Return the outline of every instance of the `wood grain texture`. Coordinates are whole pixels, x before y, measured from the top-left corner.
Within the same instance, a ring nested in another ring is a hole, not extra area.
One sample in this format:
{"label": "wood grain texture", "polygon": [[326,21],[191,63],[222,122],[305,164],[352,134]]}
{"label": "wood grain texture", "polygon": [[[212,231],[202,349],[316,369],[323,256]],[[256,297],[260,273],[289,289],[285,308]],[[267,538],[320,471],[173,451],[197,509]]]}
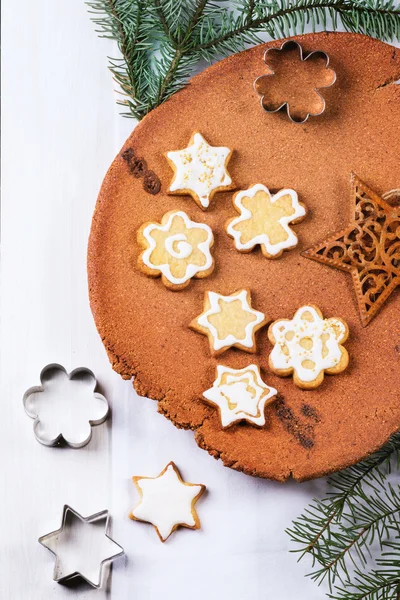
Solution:
{"label": "wood grain texture", "polygon": [[[137,398],[129,381],[124,382],[111,369],[93,323],[88,304],[86,273],[86,243],[96,196],[105,171],[134,125],[118,115],[105,56],[114,52],[112,45],[96,38],[82,0],[3,1],[3,147],[1,356],[0,483],[0,599],[33,600],[95,599],[184,600],[190,588],[190,599],[273,600],[323,600],[325,592],[303,577],[309,565],[297,565],[295,557],[287,552],[289,542],[283,530],[313,496],[325,491],[325,480],[299,485],[292,482],[284,487],[267,481],[257,481],[226,469],[195,446],[190,432],[178,431],[156,411],[156,403]],[[26,388],[39,383],[40,368],[55,360],[70,370],[82,364],[94,370],[113,409],[111,421],[94,429],[92,442],[82,450],[45,448],[35,441],[31,421],[23,411],[22,396]],[[84,515],[106,508],[112,513],[112,537],[126,549],[127,557],[116,561],[108,589],[99,592],[84,586],[65,588],[52,582],[53,556],[36,542],[39,536],[59,527],[63,503],[68,502]],[[176,532],[165,545],[160,543],[152,527],[129,521],[128,513],[138,500],[130,477],[135,474],[156,475],[172,459],[186,478],[207,483],[208,494],[197,503],[202,530]]]}

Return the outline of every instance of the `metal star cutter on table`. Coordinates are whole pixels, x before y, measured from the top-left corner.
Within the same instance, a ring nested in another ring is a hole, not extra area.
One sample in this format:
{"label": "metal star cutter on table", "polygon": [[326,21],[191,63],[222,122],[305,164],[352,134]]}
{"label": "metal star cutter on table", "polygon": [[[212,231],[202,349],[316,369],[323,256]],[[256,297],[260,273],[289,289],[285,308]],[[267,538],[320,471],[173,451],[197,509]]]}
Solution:
{"label": "metal star cutter on table", "polygon": [[[68,505],[64,505],[61,526],[60,528],[39,538],[38,542],[51,551],[56,557],[53,575],[53,579],[58,583],[65,583],[70,580],[79,577],[95,588],[100,588],[102,584],[105,564],[124,554],[123,548],[108,536],[110,517],[107,509],[84,518]],[[104,548],[101,552],[100,544],[94,537],[100,538],[97,526],[104,520],[103,535],[103,542]],[[85,548],[82,542],[84,536],[86,536],[86,543],[91,542],[90,548]],[[95,565],[96,551],[101,560]]]}

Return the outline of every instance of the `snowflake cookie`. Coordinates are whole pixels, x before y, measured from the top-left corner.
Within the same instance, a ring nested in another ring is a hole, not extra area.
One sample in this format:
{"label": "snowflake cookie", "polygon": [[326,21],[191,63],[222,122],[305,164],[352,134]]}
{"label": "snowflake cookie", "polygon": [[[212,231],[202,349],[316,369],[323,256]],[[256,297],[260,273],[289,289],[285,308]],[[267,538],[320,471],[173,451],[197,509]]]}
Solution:
{"label": "snowflake cookie", "polygon": [[140,477],[136,476],[132,478],[140,496],[140,502],[128,516],[133,520],[143,521],[153,525],[160,539],[163,543],[180,525],[192,529],[200,529],[200,522],[194,506],[197,501],[207,488],[202,484],[195,484],[184,482],[181,477],[179,471],[174,463],[170,462],[157,477]]}
{"label": "snowflake cookie", "polygon": [[188,147],[181,150],[167,152],[165,156],[174,172],[174,177],[168,190],[170,194],[185,195],[191,195],[201,209],[206,210],[215,192],[230,190],[235,187],[227,170],[227,166],[233,151],[226,147],[218,147],[210,146],[200,133],[196,132],[192,135]]}
{"label": "snowflake cookie", "polygon": [[297,194],[294,190],[286,189],[280,191],[273,196],[263,184],[255,184],[248,189],[237,192],[233,197],[234,207],[241,215],[229,220],[226,226],[226,230],[229,236],[233,238],[236,249],[242,252],[250,252],[256,245],[260,245],[263,255],[268,258],[279,258],[284,251],[294,248],[298,242],[298,238],[288,225],[302,221],[306,214],[305,206],[299,202]]}
{"label": "snowflake cookie", "polygon": [[162,281],[166,287],[175,290],[183,289],[189,284],[192,277],[199,278],[207,277],[214,270],[214,262],[210,250],[213,244],[213,234],[211,228],[206,224],[194,222],[182,211],[170,211],[163,216],[160,224],[156,222],[149,222],[142,225],[138,232],[138,243],[144,250],[140,255],[138,261],[138,268],[147,275],[153,277],[157,277],[161,275]]}
{"label": "snowflake cookie", "polygon": [[299,308],[292,319],[280,319],[271,324],[268,331],[268,336],[274,347],[269,358],[269,366],[276,375],[283,376],[293,375],[293,381],[299,387],[305,389],[316,389],[323,381],[325,372],[329,374],[337,374],[346,369],[349,359],[347,351],[341,344],[347,340],[349,332],[347,324],[339,318],[324,319],[322,313],[316,306],[308,305]]}
{"label": "snowflake cookie", "polygon": [[266,425],[264,412],[266,404],[272,402],[277,394],[277,390],[265,384],[261,377],[258,366],[252,364],[245,368],[237,370],[221,365],[217,365],[217,376],[212,387],[204,392],[203,396],[207,402],[219,408],[222,428],[227,428],[240,421],[245,421],[250,424],[258,426]]}
{"label": "snowflake cookie", "polygon": [[255,335],[256,331],[265,325],[267,321],[263,312],[252,309],[250,290],[243,289],[226,296],[210,291],[205,292],[203,313],[191,322],[189,328],[208,336],[211,354],[217,356],[233,346],[248,352],[255,353],[256,349]]}

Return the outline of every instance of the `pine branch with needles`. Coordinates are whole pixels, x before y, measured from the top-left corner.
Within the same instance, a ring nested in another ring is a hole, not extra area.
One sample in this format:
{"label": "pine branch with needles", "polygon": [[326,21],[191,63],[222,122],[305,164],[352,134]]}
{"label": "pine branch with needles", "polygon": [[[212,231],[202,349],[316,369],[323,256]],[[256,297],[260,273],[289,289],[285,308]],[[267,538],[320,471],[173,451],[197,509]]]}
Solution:
{"label": "pine branch with needles", "polygon": [[300,553],[299,561],[306,556],[311,556],[313,570],[309,575],[317,584],[327,579],[330,591],[329,597],[338,600],[400,600],[400,484],[392,485],[389,479],[392,469],[400,470],[400,431],[380,450],[364,461],[331,477],[329,482],[331,490],[323,500],[314,499],[312,503],[287,531],[292,541],[301,547],[293,551]]}
{"label": "pine branch with needles", "polygon": [[387,41],[400,38],[400,9],[395,0],[234,0],[228,3],[223,0],[90,0],[87,4],[98,35],[116,41],[120,52],[120,58],[109,58],[109,67],[122,95],[119,102],[125,109],[124,115],[140,119],[186,84],[189,78],[202,61],[212,62],[220,58],[262,42],[262,35],[266,34],[273,39],[286,37],[304,32],[306,26],[311,25],[313,30],[336,30],[340,24],[348,31],[363,33]]}

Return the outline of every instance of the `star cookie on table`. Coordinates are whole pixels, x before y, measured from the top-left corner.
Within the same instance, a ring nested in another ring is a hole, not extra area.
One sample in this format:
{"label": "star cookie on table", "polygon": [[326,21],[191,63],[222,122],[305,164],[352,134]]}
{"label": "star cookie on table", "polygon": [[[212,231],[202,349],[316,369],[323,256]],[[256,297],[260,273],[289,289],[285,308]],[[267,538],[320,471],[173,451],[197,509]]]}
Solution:
{"label": "star cookie on table", "polygon": [[209,145],[200,133],[195,132],[190,139],[188,147],[181,150],[167,152],[165,156],[174,172],[174,176],[169,189],[169,193],[180,195],[191,195],[201,209],[206,210],[212,198],[216,192],[230,190],[235,186],[227,170],[227,166],[233,151],[226,147],[216,147]]}
{"label": "star cookie on table", "polygon": [[197,278],[207,277],[214,270],[214,262],[210,250],[213,244],[213,234],[211,228],[205,224],[192,221],[184,211],[171,211],[163,215],[160,224],[156,222],[149,222],[142,225],[138,231],[137,238],[139,245],[144,249],[138,258],[138,267],[142,272],[151,277],[161,276],[163,284],[171,290],[181,290],[189,284],[192,277]]}
{"label": "star cookie on table", "polygon": [[206,290],[204,300],[204,311],[190,323],[189,328],[208,336],[211,354],[217,356],[233,346],[245,351],[252,353],[256,352],[255,332],[268,322],[263,313],[252,308],[250,290],[243,289],[226,296]]}
{"label": "star cookie on table", "polygon": [[200,529],[200,522],[194,505],[206,489],[205,485],[188,483],[183,481],[175,464],[171,461],[156,478],[133,476],[133,481],[140,494],[140,502],[132,511],[129,516],[133,520],[143,521],[152,524],[162,542],[166,541],[173,531],[182,526],[192,529]]}
{"label": "star cookie on table", "polygon": [[351,194],[352,200],[351,221],[344,229],[330,236],[322,242],[303,252],[302,256],[341,270],[351,273],[357,298],[362,325],[367,326],[377,313],[396,287],[400,285],[400,206],[391,206],[356,176],[353,172],[351,178]]}
{"label": "star cookie on table", "polygon": [[347,340],[349,332],[347,324],[339,318],[324,319],[322,314],[318,307],[310,305],[299,308],[292,319],[280,319],[271,324],[268,331],[268,336],[274,347],[269,357],[269,367],[277,376],[288,376],[293,374],[293,381],[299,387],[305,389],[315,389],[324,381],[324,373],[335,374],[342,372],[347,366],[349,361],[347,350],[341,345]]}
{"label": "star cookie on table", "polygon": [[212,387],[204,392],[203,396],[208,403],[218,407],[221,421],[222,428],[227,428],[240,421],[245,421],[249,424],[259,426],[265,425],[265,406],[274,400],[277,393],[276,389],[265,384],[261,377],[258,366],[252,364],[242,369],[234,369],[221,365],[217,365],[217,376]]}
{"label": "star cookie on table", "polygon": [[234,208],[240,213],[239,217],[232,218],[227,222],[226,229],[229,236],[233,238],[236,249],[242,252],[250,252],[256,245],[260,245],[264,257],[275,259],[280,257],[284,250],[294,249],[298,242],[298,238],[289,226],[303,220],[306,214],[305,206],[298,201],[297,193],[290,189],[283,189],[273,196],[263,184],[256,184],[245,190],[237,192],[233,197]]}

